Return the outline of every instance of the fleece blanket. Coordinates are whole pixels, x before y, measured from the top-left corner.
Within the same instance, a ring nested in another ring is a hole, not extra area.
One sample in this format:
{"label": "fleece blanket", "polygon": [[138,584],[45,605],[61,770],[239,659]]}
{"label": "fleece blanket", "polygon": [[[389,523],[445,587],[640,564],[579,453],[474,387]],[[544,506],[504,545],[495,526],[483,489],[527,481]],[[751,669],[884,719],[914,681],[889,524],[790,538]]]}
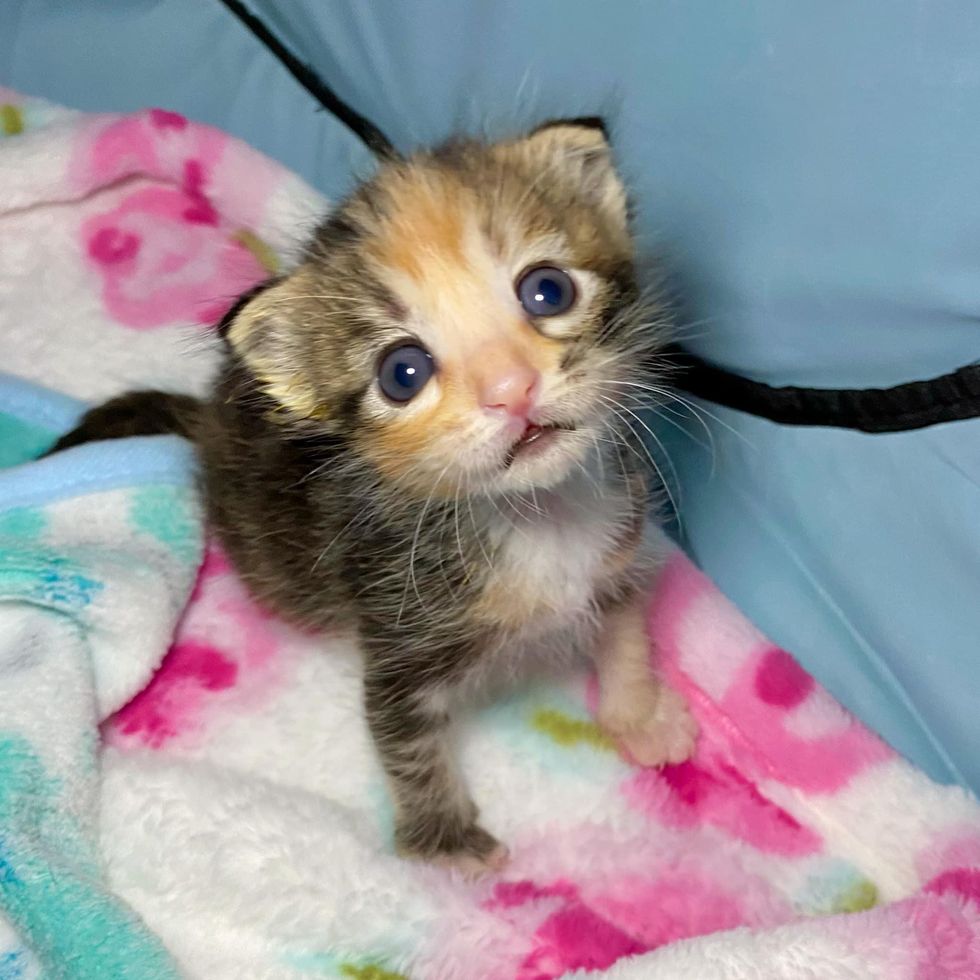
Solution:
{"label": "fleece blanket", "polygon": [[37,463],[33,458],[91,402],[138,384],[199,391],[215,365],[210,326],[240,291],[286,263],[326,203],[290,174],[222,134],[160,109],[125,117],[81,115],[3,91],[0,102],[0,467],[0,966],[0,978],[357,978],[361,980],[543,980],[556,977],[921,980],[980,977],[980,807],[964,790],[933,784],[843,711],[788,654],[770,643],[676,550],[649,601],[650,626],[667,678],[689,698],[703,730],[693,760],[661,769],[636,768],[618,757],[591,719],[595,687],[586,666],[524,690],[467,718],[459,739],[460,758],[489,828],[512,846],[512,861],[503,874],[474,882],[393,856],[391,809],[361,715],[358,655],[353,637],[302,635],[255,606],[199,520],[190,447],[170,436],[85,445]]}

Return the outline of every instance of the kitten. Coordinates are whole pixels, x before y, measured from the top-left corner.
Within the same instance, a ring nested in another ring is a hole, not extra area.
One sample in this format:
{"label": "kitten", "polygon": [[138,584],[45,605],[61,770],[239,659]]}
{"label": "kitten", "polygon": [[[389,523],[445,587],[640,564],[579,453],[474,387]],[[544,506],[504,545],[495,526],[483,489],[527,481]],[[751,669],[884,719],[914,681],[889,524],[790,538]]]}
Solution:
{"label": "kitten", "polygon": [[157,392],[132,392],[91,411],[55,450],[92,439],[165,431],[187,434],[197,445],[210,523],[257,600],[305,628],[348,624],[359,631],[365,659],[365,713],[396,803],[398,851],[472,870],[501,867],[507,852],[477,821],[477,811],[453,765],[446,734],[459,693],[482,675],[505,673],[519,660],[576,650],[594,656],[601,688],[597,720],[628,754],[647,766],[682,761],[692,750],[696,727],[681,699],[651,672],[643,605],[655,560],[644,542],[647,483],[629,413],[650,382],[663,382],[664,314],[643,301],[637,285],[625,194],[601,121],[585,119],[545,124],[525,137],[494,143],[462,139],[404,160],[389,161],[322,223],[296,270],[244,296],[221,325],[228,355],[208,401]]}

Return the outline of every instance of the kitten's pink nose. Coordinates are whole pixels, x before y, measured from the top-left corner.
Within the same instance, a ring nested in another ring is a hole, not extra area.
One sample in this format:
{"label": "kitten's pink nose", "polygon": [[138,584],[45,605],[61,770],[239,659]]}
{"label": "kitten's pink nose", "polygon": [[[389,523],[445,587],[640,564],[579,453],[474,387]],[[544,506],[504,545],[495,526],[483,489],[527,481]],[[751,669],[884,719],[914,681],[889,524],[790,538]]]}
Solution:
{"label": "kitten's pink nose", "polygon": [[489,366],[481,375],[479,387],[479,396],[481,404],[484,408],[496,412],[503,412],[516,418],[525,419],[533,407],[536,399],[540,378],[539,373],[532,367],[524,362],[515,360]]}

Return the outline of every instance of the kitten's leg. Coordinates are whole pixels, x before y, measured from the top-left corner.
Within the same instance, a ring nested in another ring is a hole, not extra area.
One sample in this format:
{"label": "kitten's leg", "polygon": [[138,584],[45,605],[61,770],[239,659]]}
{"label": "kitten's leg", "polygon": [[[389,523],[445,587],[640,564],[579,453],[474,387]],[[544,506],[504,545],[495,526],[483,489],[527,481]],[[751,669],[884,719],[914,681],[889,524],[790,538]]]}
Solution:
{"label": "kitten's leg", "polygon": [[367,667],[365,683],[367,721],[393,793],[396,815],[395,843],[402,856],[425,859],[452,866],[470,875],[503,868],[507,858],[507,849],[477,823],[477,808],[471,799],[450,751],[448,699],[438,691],[406,683],[405,672],[394,675],[383,659]]}
{"label": "kitten's leg", "polygon": [[613,607],[606,612],[594,654],[597,667],[600,691],[597,717],[600,725],[634,761],[645,766],[655,766],[684,761],[692,754],[698,727],[681,695],[657,678],[651,666],[650,647],[642,599],[639,595],[626,603]]}

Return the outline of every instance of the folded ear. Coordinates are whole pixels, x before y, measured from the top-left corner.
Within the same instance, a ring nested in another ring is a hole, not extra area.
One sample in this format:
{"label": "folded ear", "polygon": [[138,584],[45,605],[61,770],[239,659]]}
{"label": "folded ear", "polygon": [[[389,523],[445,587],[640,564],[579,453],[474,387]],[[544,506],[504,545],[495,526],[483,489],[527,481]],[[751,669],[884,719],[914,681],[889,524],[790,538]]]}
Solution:
{"label": "folded ear", "polygon": [[607,128],[601,117],[578,117],[570,119],[549,121],[541,124],[519,143],[540,166],[553,168],[588,194],[615,219],[625,224],[627,220],[627,197],[624,185],[615,167]]}
{"label": "folded ear", "polygon": [[568,129],[573,131],[578,131],[577,136],[587,136],[591,135],[600,138],[607,146],[609,142],[609,129],[603,118],[598,116],[582,116],[576,117],[547,120],[534,128],[528,136],[532,137],[546,131],[558,129],[563,130]]}
{"label": "folded ear", "polygon": [[258,382],[265,394],[272,398],[291,421],[323,419],[323,405],[319,403],[313,382],[308,370],[308,358],[305,353],[302,332],[295,323],[296,305],[289,299],[295,290],[289,278],[265,284],[242,297],[232,308],[218,328],[227,342]]}

